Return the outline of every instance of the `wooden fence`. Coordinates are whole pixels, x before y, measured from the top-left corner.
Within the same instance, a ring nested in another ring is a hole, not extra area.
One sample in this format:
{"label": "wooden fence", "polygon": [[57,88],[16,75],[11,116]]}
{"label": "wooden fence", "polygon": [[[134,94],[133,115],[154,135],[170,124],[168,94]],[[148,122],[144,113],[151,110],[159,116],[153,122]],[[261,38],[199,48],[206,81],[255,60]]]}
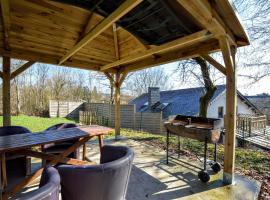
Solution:
{"label": "wooden fence", "polygon": [[78,102],[66,101],[62,101],[50,100],[49,103],[49,116],[52,117],[62,117],[73,118],[78,119],[79,117],[79,112],[81,108],[82,107],[84,102]]}
{"label": "wooden fence", "polygon": [[[76,102],[62,101],[58,102],[54,100],[50,100],[50,117],[57,117],[57,112],[60,117],[66,117],[75,119],[79,119],[80,123],[85,125],[96,124],[114,127],[115,119],[115,110],[114,105],[103,103],[96,103]],[[154,133],[161,134],[165,133],[162,117],[162,113],[136,113],[135,109],[135,105],[124,105],[126,104],[120,106],[121,127],[135,130],[144,131]]]}
{"label": "wooden fence", "polygon": [[237,123],[236,125],[238,130],[239,130],[247,136],[252,136],[258,133],[265,133],[267,122],[267,118],[265,115],[259,116],[241,115],[240,114],[237,118]]}

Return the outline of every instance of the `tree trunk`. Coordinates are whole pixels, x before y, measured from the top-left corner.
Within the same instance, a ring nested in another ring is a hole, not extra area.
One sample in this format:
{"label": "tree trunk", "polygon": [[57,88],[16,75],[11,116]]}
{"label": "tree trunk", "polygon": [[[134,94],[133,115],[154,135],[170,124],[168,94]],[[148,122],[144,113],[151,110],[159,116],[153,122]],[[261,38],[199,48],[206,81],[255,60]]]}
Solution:
{"label": "tree trunk", "polygon": [[200,97],[200,107],[199,116],[203,117],[207,117],[207,110],[213,96],[217,88],[216,87],[213,83],[210,77],[209,69],[205,60],[199,57],[197,57],[193,59],[200,65],[203,79],[204,83],[205,89],[206,90],[203,96]]}

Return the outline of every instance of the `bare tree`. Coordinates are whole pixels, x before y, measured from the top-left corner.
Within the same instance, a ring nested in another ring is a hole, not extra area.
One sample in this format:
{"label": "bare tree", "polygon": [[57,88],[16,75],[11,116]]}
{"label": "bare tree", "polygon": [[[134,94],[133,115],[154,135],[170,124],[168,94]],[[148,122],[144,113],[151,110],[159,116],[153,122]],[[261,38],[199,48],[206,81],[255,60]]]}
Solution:
{"label": "bare tree", "polygon": [[162,68],[150,68],[144,70],[132,73],[129,77],[127,77],[125,82],[124,83],[124,89],[128,90],[133,96],[137,96],[147,92],[149,86],[150,87],[160,87],[162,91],[170,88],[169,81],[169,77]]}
{"label": "bare tree", "polygon": [[68,75],[68,69],[66,68],[58,68],[56,71],[56,72],[50,80],[50,87],[52,91],[52,94],[54,98],[58,103],[57,117],[61,116],[60,115],[59,110],[60,100],[62,100],[64,96],[64,89],[70,79],[70,78]]}
{"label": "bare tree", "polygon": [[249,37],[250,37],[251,45],[240,49],[238,52],[238,66],[242,68],[240,68],[240,76],[245,77],[251,82],[249,83],[254,83],[262,79],[270,76],[270,62],[269,58],[270,54],[269,52],[270,48],[270,37],[269,39],[270,31],[270,0],[248,0],[250,1],[242,0],[234,0],[233,3],[234,6],[238,11],[244,24],[245,24]]}

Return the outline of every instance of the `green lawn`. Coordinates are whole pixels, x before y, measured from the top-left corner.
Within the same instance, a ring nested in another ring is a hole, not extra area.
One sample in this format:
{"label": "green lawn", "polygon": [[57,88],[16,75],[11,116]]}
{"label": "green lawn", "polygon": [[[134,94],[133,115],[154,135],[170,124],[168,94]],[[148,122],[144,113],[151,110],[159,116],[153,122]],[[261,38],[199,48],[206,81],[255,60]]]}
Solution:
{"label": "green lawn", "polygon": [[[35,132],[42,131],[51,126],[58,123],[68,122],[75,123],[73,120],[71,120],[64,118],[47,118],[37,117],[31,116],[22,115],[18,116],[12,116],[11,121],[12,125],[24,126],[33,132]],[[3,118],[4,117],[0,116],[0,124],[2,125]]]}

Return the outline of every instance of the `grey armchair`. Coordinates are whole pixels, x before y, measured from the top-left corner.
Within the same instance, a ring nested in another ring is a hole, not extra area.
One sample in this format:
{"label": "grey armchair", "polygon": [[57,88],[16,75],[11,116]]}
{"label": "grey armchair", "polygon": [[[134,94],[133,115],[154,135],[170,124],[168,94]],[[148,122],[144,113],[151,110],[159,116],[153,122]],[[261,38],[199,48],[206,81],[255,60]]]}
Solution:
{"label": "grey armchair", "polygon": [[118,146],[104,146],[101,151],[100,165],[92,166],[82,166],[60,165],[58,169],[61,179],[61,194],[63,200],[124,200],[125,198],[134,156],[134,152],[130,148],[126,147]]}
{"label": "grey armchair", "polygon": [[[29,172],[30,174],[31,163],[31,159],[32,158],[21,155],[19,155],[12,153],[6,153],[6,159],[7,173],[7,177],[8,179],[12,177],[13,178],[26,176]],[[31,131],[24,127],[18,126],[3,126],[5,127],[0,127],[0,137],[5,136],[13,135],[18,134],[30,133]]]}
{"label": "grey armchair", "polygon": [[[59,143],[53,143],[44,145],[42,149],[43,152],[53,154],[57,154],[61,153],[74,144],[77,140],[70,140]],[[73,123],[60,123],[55,125],[54,125],[46,129],[45,131],[59,130],[69,128],[77,127],[77,125]],[[71,153],[68,157],[78,159],[79,155],[79,149],[77,149],[77,150]]]}
{"label": "grey armchair", "polygon": [[18,200],[59,200],[60,181],[60,177],[58,172],[55,168],[51,167],[47,167],[49,168],[45,168],[42,174],[39,186],[40,187],[36,190],[23,194],[15,199]]}

